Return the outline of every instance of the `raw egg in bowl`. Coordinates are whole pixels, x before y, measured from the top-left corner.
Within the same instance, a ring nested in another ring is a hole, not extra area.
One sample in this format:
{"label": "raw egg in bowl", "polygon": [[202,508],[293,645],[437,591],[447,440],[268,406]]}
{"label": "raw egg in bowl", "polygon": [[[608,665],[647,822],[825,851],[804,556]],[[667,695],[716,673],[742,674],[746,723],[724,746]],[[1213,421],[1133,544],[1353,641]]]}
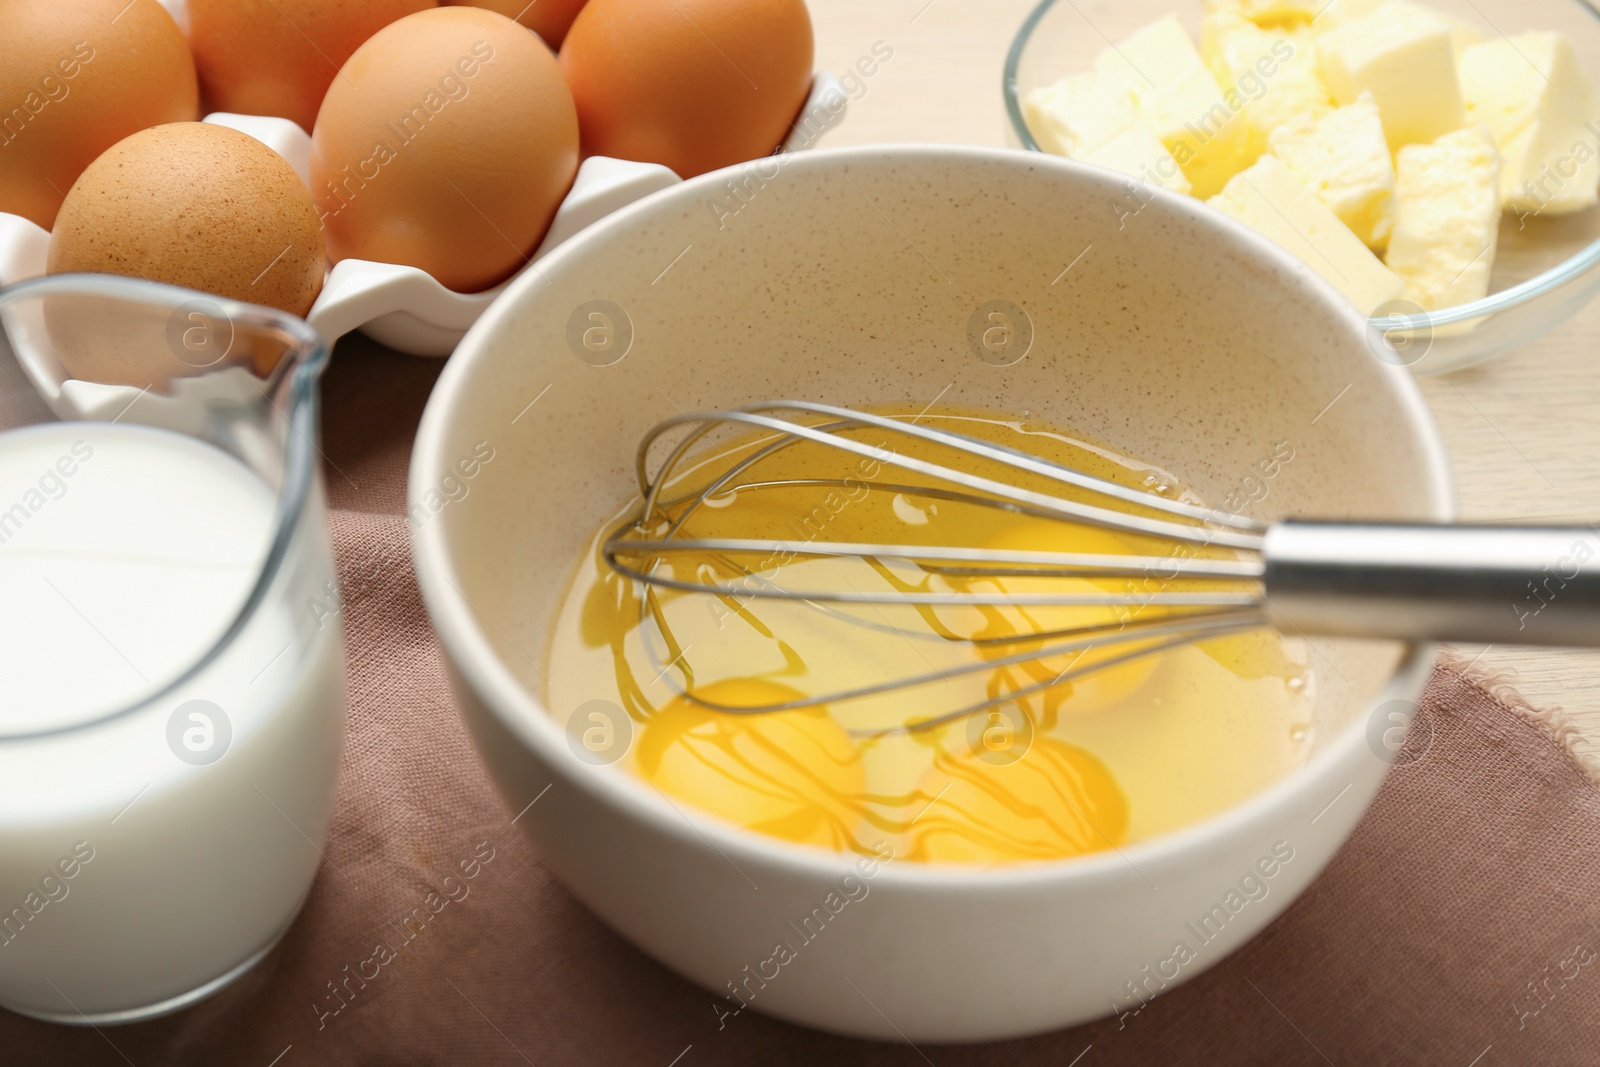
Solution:
{"label": "raw egg in bowl", "polygon": [[[904,146],[822,151],[792,158],[725,225],[712,207],[727,176],[713,172],[635,203],[556,250],[478,321],[443,374],[420,428],[410,479],[418,577],[479,749],[506,799],[554,872],[609,925],[727,1003],[844,1034],[917,1042],[1001,1039],[1063,1027],[1109,1012],[1145,968],[1165,961],[1180,982],[1222,959],[1288,907],[1341,845],[1376,792],[1389,763],[1366,740],[1375,708],[1420,693],[1432,651],[1382,643],[1261,641],[1108,668],[1065,692],[1043,685],[1014,718],[975,718],[869,745],[861,732],[926,716],[966,682],[866,709],[819,699],[853,670],[903,668],[919,657],[896,638],[841,641],[738,600],[673,618],[674,604],[646,602],[595,553],[601,539],[638,511],[637,445],[651,426],[674,417],[781,397],[963,426],[1000,444],[1069,455],[1104,476],[1266,520],[1286,514],[1444,521],[1454,506],[1443,450],[1409,374],[1385,360],[1362,317],[1312,272],[1263,239],[1179,196],[1156,195],[1133,220],[1106,210],[1118,181],[1086,166],[1000,149]],[[806,498],[804,482],[825,477],[798,461],[786,480],[802,498],[764,503],[772,524],[901,536],[959,528],[970,541],[1030,551],[1041,534],[1025,522],[982,527],[947,502],[893,491],[887,462],[828,473],[842,489]],[[1200,942],[1185,929],[1247,876],[1267,886]],[[996,658],[958,677],[1026,689],[1038,680]],[[748,508],[741,529],[764,519],[743,490],[707,498],[708,523]],[[929,629],[1003,635],[1015,617],[931,618]],[[659,607],[669,624],[645,642],[639,623]],[[722,714],[717,707],[784,706],[764,717]]]}

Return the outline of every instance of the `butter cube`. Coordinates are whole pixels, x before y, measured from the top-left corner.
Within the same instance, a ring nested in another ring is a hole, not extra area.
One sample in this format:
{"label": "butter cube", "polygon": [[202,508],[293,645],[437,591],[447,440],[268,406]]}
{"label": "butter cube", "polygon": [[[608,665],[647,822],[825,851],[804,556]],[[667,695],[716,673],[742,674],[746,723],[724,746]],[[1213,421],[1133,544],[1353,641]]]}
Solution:
{"label": "butter cube", "polygon": [[1384,304],[1400,297],[1405,285],[1287,167],[1272,155],[1263,156],[1250,168],[1234,177],[1220,194],[1208,201],[1213,207],[1251,227],[1297,256],[1337,289],[1346,295],[1362,313],[1369,315]]}
{"label": "butter cube", "polygon": [[1124,173],[1187,194],[1192,188],[1172,155],[1139,114],[1131,96],[1118,80],[1106,75],[1089,73],[1065,78],[1059,82],[1030,92],[1023,99],[1024,116],[1031,131],[1043,150]]}
{"label": "butter cube", "polygon": [[1458,74],[1464,54],[1468,48],[1485,42],[1489,36],[1477,27],[1465,22],[1442,15],[1451,27],[1453,48],[1456,55]]}
{"label": "butter cube", "polygon": [[1327,4],[1328,0],[1205,0],[1205,12],[1235,14],[1263,27],[1282,27],[1309,24]]}
{"label": "butter cube", "polygon": [[1501,162],[1489,130],[1481,125],[1449,133],[1431,145],[1408,145],[1398,154],[1395,220],[1386,262],[1405,282],[1405,297],[1426,310],[1438,310],[1481,299],[1487,294],[1498,239],[1500,211],[1498,176]]}
{"label": "butter cube", "polygon": [[1278,127],[1270,137],[1270,151],[1292,171],[1368,246],[1380,250],[1388,241],[1393,221],[1393,199],[1396,175],[1376,104],[1365,94],[1355,102],[1320,116],[1309,112]]}
{"label": "butter cube", "polygon": [[[1313,31],[1318,34],[1331,30],[1359,18],[1373,13],[1395,0],[1331,0],[1315,17],[1312,23]],[[1465,49],[1486,39],[1485,33],[1477,27],[1449,15],[1429,9],[1424,9],[1444,21],[1451,29],[1452,44],[1458,60]]]}
{"label": "butter cube", "polygon": [[1024,97],[1023,109],[1030,130],[1045,151],[1070,157],[1101,145],[1140,119],[1132,98],[1118,80],[1102,75],[1090,73],[1069,76],[1052,85],[1033,90]]}
{"label": "butter cube", "polygon": [[1335,29],[1393,3],[1403,3],[1410,8],[1423,11],[1445,21],[1446,26],[1450,26],[1450,41],[1456,50],[1457,59],[1468,46],[1487,41],[1489,36],[1476,26],[1444,13],[1406,0],[1328,0],[1328,3],[1312,22],[1312,30],[1318,34]]}
{"label": "butter cube", "polygon": [[1225,102],[1240,109],[1246,126],[1246,143],[1241,156],[1250,163],[1267,151],[1270,132],[1289,120],[1304,113],[1319,115],[1332,110],[1331,96],[1321,78],[1315,41],[1306,27],[1265,30],[1237,14],[1215,13],[1207,15],[1202,23],[1201,54],[1224,91]]}
{"label": "butter cube", "polygon": [[1138,121],[1117,135],[1093,149],[1073,157],[1079,161],[1112,170],[1187,195],[1192,193],[1192,186],[1174,158],[1162,142],[1143,121]]}
{"label": "butter cube", "polygon": [[1461,80],[1469,119],[1487,124],[1502,154],[1500,193],[1503,206],[1521,212],[1567,213],[1595,205],[1600,181],[1600,153],[1595,148],[1600,125],[1600,104],[1593,85],[1580,69],[1570,40],[1560,33],[1530,33],[1469,47],[1462,59]]}
{"label": "butter cube", "polygon": [[1330,0],[1315,14],[1312,25],[1315,32],[1320,34],[1376,12],[1392,0]]}
{"label": "butter cube", "polygon": [[1133,98],[1141,115],[1179,164],[1197,196],[1211,196],[1245,165],[1246,126],[1237,111],[1224,100],[1222,90],[1177,19],[1170,15],[1138,31],[1114,47],[1104,50],[1096,60],[1095,71],[1118,79]]}
{"label": "butter cube", "polygon": [[1457,74],[1451,23],[1427,9],[1398,0],[1325,32],[1318,39],[1322,72],[1336,102],[1342,105],[1353,103],[1363,92],[1371,92],[1381,114],[1391,151],[1412,143],[1431,143],[1444,134],[1463,127],[1465,120]]}

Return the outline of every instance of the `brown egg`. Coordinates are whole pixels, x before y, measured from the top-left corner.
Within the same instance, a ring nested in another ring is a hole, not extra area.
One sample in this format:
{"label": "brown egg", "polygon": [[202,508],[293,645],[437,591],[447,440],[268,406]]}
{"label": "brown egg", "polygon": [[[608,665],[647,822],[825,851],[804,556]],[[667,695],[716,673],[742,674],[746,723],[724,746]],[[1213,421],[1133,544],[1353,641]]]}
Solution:
{"label": "brown egg", "polygon": [[515,19],[536,32],[553,48],[559,48],[567,32],[586,0],[478,0],[443,0],[447,6],[473,6],[493,11]]}
{"label": "brown egg", "polygon": [[436,7],[436,0],[188,0],[191,42],[209,110],[290,118],[310,132],[322,101],[338,71],[360,45],[385,26],[409,14]]}
{"label": "brown egg", "polygon": [[524,264],[539,242],[575,176],[578,160],[578,125],[573,104],[554,57],[535,35],[505,16],[470,7],[450,7],[412,15],[379,32],[356,52],[331,88],[315,128],[311,158],[312,180],[333,261],[356,258],[417,266],[457,293],[491,288]]}
{"label": "brown egg", "polygon": [[154,125],[195,119],[199,115],[196,76],[189,50],[175,21],[155,0],[0,0],[0,211],[22,216],[48,230],[70,186],[98,155],[128,135]]}
{"label": "brown egg", "polygon": [[812,79],[813,31],[805,0],[590,0],[570,29],[559,56],[578,108],[584,152],[663,164],[684,177],[764,156],[780,145],[808,95]]}
{"label": "brown egg", "polygon": [[[47,270],[52,274],[82,271],[125,275],[174,284],[305,316],[319,294],[327,267],[323,239],[312,197],[288,163],[261,142],[235,130],[203,123],[179,123],[147,129],[113,146],[85,170],[66,198],[51,237]],[[124,345],[58,344],[58,354],[74,378],[144,386],[155,376]]]}

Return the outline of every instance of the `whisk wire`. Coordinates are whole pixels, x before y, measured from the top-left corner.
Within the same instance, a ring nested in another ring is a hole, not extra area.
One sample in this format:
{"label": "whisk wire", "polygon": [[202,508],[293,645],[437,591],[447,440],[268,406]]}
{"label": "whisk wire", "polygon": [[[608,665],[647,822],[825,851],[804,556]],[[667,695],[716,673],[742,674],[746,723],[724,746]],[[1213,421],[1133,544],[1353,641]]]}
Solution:
{"label": "whisk wire", "polygon": [[940,573],[970,577],[1121,577],[1145,575],[1163,571],[1162,578],[1260,579],[1265,567],[1257,560],[1161,557],[1124,554],[1068,553],[882,543],[795,541],[744,538],[640,539],[617,543],[616,550],[660,557],[677,553],[744,553],[767,556],[894,558],[915,562],[942,562],[990,564],[994,566],[939,569]]}
{"label": "whisk wire", "polygon": [[[715,711],[744,715],[758,715],[852,702],[893,691],[944,683],[967,674],[996,670],[1077,652],[1085,654],[1099,648],[1176,637],[1175,641],[1099,659],[1081,669],[1075,676],[1064,673],[1046,685],[1011,691],[1006,699],[1023,696],[1095,670],[1124,663],[1178,645],[1191,644],[1208,638],[1260,628],[1266,624],[1264,613],[1258,610],[1198,614],[1130,622],[1121,631],[1111,628],[1095,635],[1051,644],[1016,654],[962,664],[890,681],[781,702],[746,705],[732,705],[694,697],[692,690],[685,693],[701,705]],[[1018,640],[1046,639],[1050,634],[1032,634]],[[973,710],[1006,701],[1002,699],[975,706]]]}
{"label": "whisk wire", "polygon": [[[647,616],[669,648],[674,645],[657,591],[718,596],[737,606],[756,601],[790,601],[854,624],[910,637],[931,635],[895,625],[882,607],[1103,608],[1105,622],[1049,627],[1047,618],[1018,634],[952,635],[938,626],[933,637],[983,648],[1016,647],[1015,651],[903,677],[788,701],[740,707],[700,699],[688,664],[678,664],[687,698],[715,711],[753,715],[844,703],[1077,653],[1057,676],[960,709],[924,716],[900,727],[852,732],[870,737],[905,729],[928,729],[1115,666],[1201,640],[1268,626],[1258,588],[1265,571],[1260,555],[1264,527],[1251,519],[1111,482],[1024,452],[943,428],[806,401],[780,401],[665,419],[644,436],[635,460],[643,505],[638,515],[611,533],[602,547],[603,560],[617,573],[641,584],[650,602]],[[817,487],[850,488],[850,481],[833,478],[743,479],[758,465],[785,450],[809,443],[929,478],[927,485],[869,480],[867,490],[962,503],[1232,552],[1219,556],[1014,551],[964,546],[681,536],[692,516],[728,495]],[[873,429],[898,434],[1131,507],[1127,509],[1056,495],[844,435]],[[846,588],[792,588],[739,561],[754,558],[767,561],[857,559],[871,563],[888,585],[863,589],[845,577]],[[771,435],[739,444],[701,483],[669,499],[666,494],[715,457],[694,447],[721,426],[745,426]],[[993,578],[1072,579],[1080,583],[1068,591],[1011,591]],[[1147,578],[1143,590],[1083,589],[1088,579]],[[687,426],[653,476],[649,458],[664,435]],[[901,582],[890,563],[910,564],[921,577],[917,583]],[[1224,588],[1172,589],[1171,582],[1220,582]],[[884,625],[846,609],[869,605]],[[674,559],[698,563],[692,576],[671,566]],[[1161,609],[1153,619],[1134,617],[1147,608]]]}
{"label": "whisk wire", "polygon": [[[1151,605],[1173,607],[1222,606],[1250,606],[1260,602],[1259,593],[1241,592],[1018,593],[1001,590],[990,591],[964,590],[932,591],[809,589],[790,588],[769,582],[742,587],[726,583],[672,578],[635,568],[608,554],[606,559],[617,573],[654,587],[742,599],[786,600],[825,603],[892,604],[947,606],[976,605],[1031,607],[1107,607]],[[879,550],[910,549],[915,546],[867,546]],[[899,552],[882,551],[866,558],[895,557]]]}
{"label": "whisk wire", "polygon": [[[944,481],[1002,500],[1028,505],[1050,515],[1130,533],[1233,548],[1259,549],[1261,528],[1252,520],[1226,512],[1170,500],[1088,475],[1033,456],[950,431],[809,402],[787,401],[720,412],[675,416],[659,424],[642,440],[638,456],[638,475],[646,499],[640,522],[648,523],[655,512],[660,491],[688,449],[721,423],[740,423],[811,442]],[[1188,523],[1153,518],[1052,496],[840,436],[828,429],[771,417],[760,411],[795,410],[842,418],[849,423],[880,428],[938,444],[1127,503],[1192,520]],[[656,440],[671,429],[686,425],[695,427],[673,450],[653,481],[648,474],[648,453]]]}

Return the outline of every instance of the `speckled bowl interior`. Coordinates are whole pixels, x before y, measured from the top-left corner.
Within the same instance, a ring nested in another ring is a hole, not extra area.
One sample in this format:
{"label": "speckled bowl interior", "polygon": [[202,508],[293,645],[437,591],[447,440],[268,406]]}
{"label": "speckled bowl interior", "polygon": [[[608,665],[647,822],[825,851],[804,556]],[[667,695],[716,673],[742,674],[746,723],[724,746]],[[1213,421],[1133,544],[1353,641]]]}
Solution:
{"label": "speckled bowl interior", "polygon": [[[481,749],[515,811],[551,782],[559,784],[521,820],[551,865],[593,909],[655,956],[714,989],[737,971],[789,903],[801,911],[844,861],[673,809],[620,769],[583,766],[541,704],[549,625],[579,552],[598,525],[635,494],[634,453],[642,432],[671,414],[787,397],[850,405],[948,403],[1030,414],[1086,431],[1175,472],[1212,503],[1243,497],[1254,516],[1448,518],[1452,492],[1434,430],[1409,375],[1373,355],[1361,316],[1309,271],[1272,245],[1181,197],[1134,198],[1115,177],[1061,160],[1003,150],[903,146],[820,151],[702,177],[644,200],[587,231],[521,278],[470,333],[443,376],[419,434],[411,487],[419,576]],[[1383,777],[1365,741],[1365,717],[1379,700],[1418,691],[1428,663],[1396,647],[1318,642],[1318,747],[1307,768],[1219,819],[1126,850],[1022,870],[958,871],[897,863],[880,876],[872,938],[815,955],[761,1003],[783,1017],[853,1033],[953,1040],[1015,1035],[1101,1014],[1139,960],[1171,948],[1166,928],[1284,828],[1308,857],[1283,884],[1303,887],[1343,840]],[[1006,308],[1027,355],[1006,367],[983,358],[970,326],[995,306]],[[1031,924],[997,935],[985,903],[1029,900]],[[1283,443],[1296,455],[1264,494],[1239,492]],[[1293,887],[1229,930],[1237,944],[1293,899]],[[488,446],[494,457],[461,486],[457,463]],[[753,904],[743,882],[724,885],[730,858],[763,888]],[[840,977],[870,981],[881,1015],[865,1007]],[[994,942],[1038,945],[1021,972]],[[1164,871],[1152,900],[1127,866]],[[1308,829],[1305,823],[1337,793],[1346,799]]]}
{"label": "speckled bowl interior", "polygon": [[[1429,441],[1407,431],[1414,393],[1394,369],[1353,342],[1351,321],[1311,273],[1242,232],[1223,242],[1189,202],[1172,197],[1153,210],[1099,174],[1020,154],[999,165],[988,155],[947,151],[934,158],[885,150],[881,154],[753,167],[636,214],[585,241],[579,257],[552,259],[460,358],[475,367],[455,403],[459,455],[482,437],[498,452],[473,498],[444,519],[463,592],[490,619],[508,667],[536,693],[551,610],[586,539],[634,490],[635,447],[644,430],[672,414],[792,397],[847,405],[948,403],[1036,415],[1087,432],[1173,471],[1214,504],[1240,499],[1254,516],[1434,518],[1443,498],[1429,491]],[[1010,324],[1020,344],[1031,322],[1032,346],[1019,362],[1000,368],[980,357],[969,335],[974,314],[999,301],[1021,309],[1027,320]],[[1285,442],[1297,457],[1256,501],[1257,466]],[[574,353],[590,330],[589,343],[614,347],[581,359]]]}

